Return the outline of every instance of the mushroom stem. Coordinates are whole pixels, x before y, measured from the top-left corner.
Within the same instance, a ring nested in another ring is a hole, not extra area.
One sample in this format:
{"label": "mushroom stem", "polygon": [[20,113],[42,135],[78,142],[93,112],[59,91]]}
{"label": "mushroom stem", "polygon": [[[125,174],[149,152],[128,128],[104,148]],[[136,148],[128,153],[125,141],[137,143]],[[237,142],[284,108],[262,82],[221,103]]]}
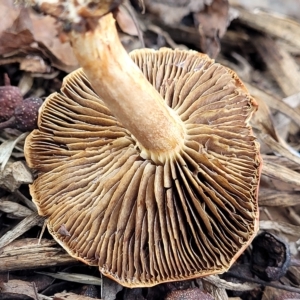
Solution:
{"label": "mushroom stem", "polygon": [[119,39],[112,14],[110,13],[99,19],[98,23],[95,29],[84,32],[79,32],[71,31],[70,36],[74,51],[77,58],[97,94],[101,97],[113,114],[134,137],[137,141],[138,145],[141,149],[141,156],[146,159],[151,159],[156,162],[162,162],[176,154],[183,147],[184,133],[184,128],[182,122],[175,112],[170,109],[164,101],[156,89],[152,86],[132,60],[123,47]]}

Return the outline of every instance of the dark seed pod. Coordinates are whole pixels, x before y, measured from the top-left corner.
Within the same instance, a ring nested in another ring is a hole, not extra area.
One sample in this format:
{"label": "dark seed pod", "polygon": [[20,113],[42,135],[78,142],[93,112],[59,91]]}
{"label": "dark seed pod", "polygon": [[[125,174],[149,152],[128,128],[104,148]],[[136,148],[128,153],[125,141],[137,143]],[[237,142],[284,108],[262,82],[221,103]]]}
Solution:
{"label": "dark seed pod", "polygon": [[252,264],[251,268],[254,273],[260,278],[267,281],[275,281],[284,276],[290,264],[290,260],[291,260],[289,247],[287,243],[281,239],[272,234],[267,232],[263,232],[255,238],[252,244],[253,245],[252,258]]}
{"label": "dark seed pod", "polygon": [[30,131],[36,128],[37,128],[37,123],[38,113],[39,109],[43,102],[42,99],[35,97],[31,97],[26,99],[14,109],[13,115],[7,120],[3,122],[0,123],[0,129],[9,128],[15,128],[19,130],[24,132],[26,131]]}
{"label": "dark seed pod", "polygon": [[0,89],[0,122],[2,122],[7,120],[13,116],[15,108],[21,104],[23,100],[20,89],[18,87],[7,85],[9,86],[1,86]]}
{"label": "dark seed pod", "polygon": [[32,97],[25,99],[22,104],[17,107],[14,112],[15,122],[14,128],[15,128],[21,131],[30,131],[36,128],[37,128],[37,123],[38,113],[39,109],[43,102],[42,99],[35,97]]}

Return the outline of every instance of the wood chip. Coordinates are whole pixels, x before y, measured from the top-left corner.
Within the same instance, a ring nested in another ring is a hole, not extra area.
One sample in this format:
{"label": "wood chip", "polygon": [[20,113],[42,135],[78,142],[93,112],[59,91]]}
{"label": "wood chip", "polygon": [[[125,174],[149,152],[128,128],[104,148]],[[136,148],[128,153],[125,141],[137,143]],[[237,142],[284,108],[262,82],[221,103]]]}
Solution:
{"label": "wood chip", "polygon": [[298,237],[299,235],[300,230],[300,226],[298,226],[283,222],[267,221],[260,221],[260,229],[263,230],[274,230],[285,234],[292,235]]}
{"label": "wood chip", "polygon": [[33,175],[25,165],[25,163],[21,161],[17,161],[12,163],[9,162],[6,166],[3,171],[0,171],[0,188],[13,192],[17,190],[22,184],[28,184],[33,182]]}
{"label": "wood chip", "polygon": [[30,216],[32,213],[32,211],[26,207],[18,203],[12,201],[8,201],[3,199],[0,199],[0,211],[7,213],[16,218],[24,218]]}
{"label": "wood chip", "polygon": [[251,84],[247,83],[246,82],[246,86],[250,93],[254,98],[259,98],[263,100],[269,107],[274,109],[282,113],[286,116],[290,118],[293,122],[299,126],[300,126],[300,115],[290,106],[284,102],[279,98],[275,95],[270,93],[270,92],[263,91],[260,89]]}
{"label": "wood chip", "polygon": [[264,161],[263,169],[262,170],[262,174],[267,176],[270,178],[275,179],[281,181],[286,184],[287,187],[294,191],[300,191],[300,174],[283,166],[280,165],[273,162]]}
{"label": "wood chip", "polygon": [[259,205],[262,206],[272,206],[285,207],[299,205],[300,203],[300,197],[299,192],[288,192],[274,191],[274,189],[271,189],[261,188],[259,192]]}
{"label": "wood chip", "polygon": [[14,228],[10,230],[0,238],[0,250],[7,245],[36,225],[42,225],[43,221],[44,221],[44,217],[39,216],[37,213],[31,213],[31,214],[17,224]]}
{"label": "wood chip", "polygon": [[271,13],[266,12],[258,10],[253,11],[237,8],[239,12],[239,19],[245,24],[253,28],[268,34],[274,37],[279,38],[284,40],[290,44],[295,46],[300,49],[300,23],[293,20],[277,14]]}
{"label": "wood chip", "polygon": [[295,60],[282,46],[272,39],[266,36],[257,36],[256,38],[255,45],[260,55],[266,64],[271,73],[279,86],[282,90],[286,96],[290,96],[299,92],[300,92],[299,81],[300,83],[300,73],[298,64]]}
{"label": "wood chip", "polygon": [[36,297],[37,293],[35,285],[30,282],[19,280],[10,280],[7,282],[0,282],[0,286],[1,294],[7,294],[22,295],[30,297],[36,300],[40,300]]}
{"label": "wood chip", "polygon": [[9,245],[1,249],[0,256],[0,268],[1,272],[17,270],[34,269],[38,267],[43,268],[53,266],[64,265],[79,262],[73,258],[68,254],[64,252],[64,250],[60,248],[54,240],[50,240],[42,239],[40,244],[38,244],[37,239],[28,238],[26,239],[18,240],[13,242]]}

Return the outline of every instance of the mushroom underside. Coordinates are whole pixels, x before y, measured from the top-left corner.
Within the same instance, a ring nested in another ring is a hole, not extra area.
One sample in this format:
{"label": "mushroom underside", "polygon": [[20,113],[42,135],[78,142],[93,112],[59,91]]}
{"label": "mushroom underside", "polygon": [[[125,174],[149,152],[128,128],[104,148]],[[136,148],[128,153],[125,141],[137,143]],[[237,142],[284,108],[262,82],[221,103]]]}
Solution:
{"label": "mushroom underside", "polygon": [[150,286],[163,282],[187,279],[225,272],[250,242],[258,229],[257,194],[261,164],[258,145],[248,124],[249,119],[256,108],[256,104],[233,72],[197,52],[163,49],[159,51],[147,50],[136,50],[130,55],[172,110],[179,116],[185,127],[184,147],[177,155],[160,164],[142,158],[135,138],[118,122],[95,92],[81,69],[72,73],[65,79],[61,92],[50,95],[43,105],[39,118],[39,129],[32,132],[26,141],[26,158],[30,167],[38,170],[38,177],[29,189],[40,214],[48,217],[48,227],[51,234],[71,255],[91,265],[99,266],[100,271],[123,285],[131,287]]}

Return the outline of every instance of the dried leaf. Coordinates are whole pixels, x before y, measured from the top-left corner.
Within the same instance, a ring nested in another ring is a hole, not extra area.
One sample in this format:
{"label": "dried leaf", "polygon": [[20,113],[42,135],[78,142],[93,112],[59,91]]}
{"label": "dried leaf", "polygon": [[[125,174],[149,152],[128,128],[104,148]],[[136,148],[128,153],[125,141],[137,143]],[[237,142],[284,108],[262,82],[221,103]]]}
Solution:
{"label": "dried leaf", "polygon": [[[274,117],[271,117],[276,132],[277,138],[275,138],[276,141],[280,141],[282,145],[295,155],[298,155],[298,153],[289,147],[284,141],[287,137],[290,131],[290,124],[294,126],[297,130],[300,126],[300,115],[296,108],[300,103],[300,93],[295,94],[289,97],[282,99],[278,98],[277,96],[263,91],[250,84],[246,84],[247,88],[253,97],[259,101],[259,107],[258,114],[262,113],[261,108],[266,105],[278,111]],[[260,119],[264,120],[264,118],[270,118],[268,114],[264,114],[266,115]],[[252,120],[254,127],[258,125],[256,122]],[[265,148],[261,151],[264,152]],[[291,124],[291,121],[295,123]],[[255,116],[253,120],[255,120]]]}
{"label": "dried leaf", "polygon": [[290,266],[287,272],[286,278],[287,277],[289,279],[292,284],[300,286],[300,271],[299,267],[295,266]]}
{"label": "dried leaf", "polygon": [[[0,16],[1,20],[0,35],[0,55],[7,54],[11,52],[18,51],[21,47],[23,50],[27,50],[30,48],[30,44],[34,42],[31,32],[31,23],[29,15],[28,10],[24,8],[19,8],[13,5],[13,1],[9,0],[5,0],[0,2]],[[2,25],[3,20],[4,24]]]}
{"label": "dried leaf", "polygon": [[170,0],[166,1],[154,0],[145,0],[145,5],[148,11],[158,16],[159,19],[164,23],[170,25],[177,25],[181,22],[182,18],[192,13],[196,13],[204,9],[205,5],[210,5],[213,0]]}
{"label": "dried leaf", "polygon": [[[45,64],[44,60],[51,60],[51,65],[65,71],[69,72],[77,68],[78,64],[69,43],[62,43],[59,38],[59,30],[58,25],[54,18],[48,16],[38,15],[30,8],[18,7],[13,5],[14,0],[5,0],[0,2],[0,14],[1,20],[7,20],[0,27],[0,54],[7,59],[18,61],[22,63],[22,69],[32,72],[45,72],[49,71],[49,67]],[[29,59],[29,57],[34,57],[34,59]]]}
{"label": "dried leaf", "polygon": [[9,0],[1,0],[0,5],[0,16],[1,20],[0,25],[0,36],[6,30],[12,27],[12,26],[15,21],[19,16],[21,10],[14,5],[13,1]]}
{"label": "dried leaf", "polygon": [[123,32],[129,34],[129,35],[138,36],[138,31],[136,26],[132,18],[126,9],[122,6],[120,6],[116,15],[116,19],[117,23]]}
{"label": "dried leaf", "polygon": [[260,142],[261,148],[261,153],[270,153],[270,150],[283,156],[293,161],[298,164],[300,164],[300,158],[298,154],[279,136],[275,127],[272,115],[269,108],[263,100],[256,94],[256,99],[258,103],[258,110],[254,115],[251,120],[251,124],[256,136]]}
{"label": "dried leaf", "polygon": [[[276,126],[277,130],[282,138],[286,140],[287,139],[289,134],[297,134],[300,125],[296,122],[297,126],[291,123],[292,118],[291,116],[286,114],[278,113],[275,117],[274,119],[276,123]],[[293,115],[297,115],[299,119],[300,115],[300,111],[299,109],[300,101],[300,93],[297,93],[282,99],[282,102],[292,109],[293,111]]]}
{"label": "dried leaf", "polygon": [[56,66],[57,68],[65,70],[69,72],[77,68],[78,64],[72,49],[69,43],[63,43],[59,38],[59,28],[57,22],[53,17],[47,16],[42,16],[31,12],[30,16],[32,23],[32,32],[34,40],[41,45],[42,45],[51,53],[53,57],[50,57],[53,66]]}
{"label": "dried leaf", "polygon": [[215,0],[209,5],[205,6],[204,10],[201,11],[194,14],[194,18],[198,26],[199,31],[200,35],[200,45],[203,52],[207,53],[210,57],[215,58],[218,54],[220,50],[220,38],[223,37],[230,22],[229,13],[229,5],[227,0]]}

